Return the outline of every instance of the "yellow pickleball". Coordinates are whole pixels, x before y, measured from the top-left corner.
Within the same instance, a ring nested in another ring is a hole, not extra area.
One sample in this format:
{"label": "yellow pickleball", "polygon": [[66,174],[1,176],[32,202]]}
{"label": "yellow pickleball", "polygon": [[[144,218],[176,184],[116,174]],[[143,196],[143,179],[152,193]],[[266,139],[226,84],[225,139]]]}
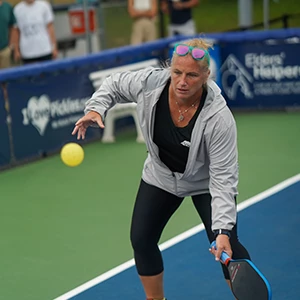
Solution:
{"label": "yellow pickleball", "polygon": [[82,162],[84,158],[84,151],[82,147],[79,144],[75,143],[69,143],[67,144],[66,144],[62,147],[60,155],[63,162],[65,164],[70,167],[74,167],[80,165]]}

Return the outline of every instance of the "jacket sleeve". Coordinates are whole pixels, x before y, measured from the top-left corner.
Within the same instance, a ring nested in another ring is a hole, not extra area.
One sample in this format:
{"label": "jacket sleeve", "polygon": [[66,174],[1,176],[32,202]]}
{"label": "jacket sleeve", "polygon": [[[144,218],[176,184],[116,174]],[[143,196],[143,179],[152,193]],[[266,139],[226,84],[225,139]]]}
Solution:
{"label": "jacket sleeve", "polygon": [[98,90],[94,92],[91,98],[87,101],[84,112],[86,114],[91,111],[97,111],[101,116],[104,121],[107,111],[111,108],[117,103],[125,103],[136,102],[142,92],[142,80],[146,77],[150,70],[150,68],[134,72],[126,71],[128,72],[117,73],[113,74],[106,78]]}
{"label": "jacket sleeve", "polygon": [[210,163],[209,171],[210,175],[210,180],[209,187],[212,198],[212,230],[223,229],[231,230],[236,222],[236,205],[235,196],[237,195],[238,173],[237,133],[235,122],[230,112],[231,118],[229,124],[222,119],[219,120],[216,124],[211,134],[211,138],[209,143],[208,152]]}

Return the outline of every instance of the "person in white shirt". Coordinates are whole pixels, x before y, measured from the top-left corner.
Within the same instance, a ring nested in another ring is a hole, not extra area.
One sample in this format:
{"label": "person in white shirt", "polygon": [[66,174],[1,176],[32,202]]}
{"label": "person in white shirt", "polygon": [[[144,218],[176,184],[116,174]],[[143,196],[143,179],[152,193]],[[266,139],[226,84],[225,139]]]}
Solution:
{"label": "person in white shirt", "polygon": [[157,37],[156,23],[157,9],[157,0],[128,0],[128,10],[129,14],[133,20],[133,23],[131,37],[131,45],[141,44],[141,43],[155,40]]}
{"label": "person in white shirt", "polygon": [[14,57],[16,61],[21,59],[25,64],[29,63],[49,60],[57,57],[57,50],[55,33],[53,21],[54,21],[54,15],[51,7],[48,2],[41,0],[24,0],[16,5],[14,9],[14,14],[16,18],[15,45]]}

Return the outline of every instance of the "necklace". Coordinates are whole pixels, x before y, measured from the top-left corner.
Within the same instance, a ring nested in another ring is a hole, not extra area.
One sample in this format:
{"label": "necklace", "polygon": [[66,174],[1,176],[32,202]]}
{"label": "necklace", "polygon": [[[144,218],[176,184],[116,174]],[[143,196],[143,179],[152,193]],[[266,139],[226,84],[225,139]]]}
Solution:
{"label": "necklace", "polygon": [[183,111],[181,110],[179,105],[177,101],[175,101],[178,108],[179,115],[178,120],[178,122],[182,122],[185,119],[184,114],[190,110],[192,108],[193,108],[197,109],[196,102],[199,100],[197,99],[191,106],[184,110]]}

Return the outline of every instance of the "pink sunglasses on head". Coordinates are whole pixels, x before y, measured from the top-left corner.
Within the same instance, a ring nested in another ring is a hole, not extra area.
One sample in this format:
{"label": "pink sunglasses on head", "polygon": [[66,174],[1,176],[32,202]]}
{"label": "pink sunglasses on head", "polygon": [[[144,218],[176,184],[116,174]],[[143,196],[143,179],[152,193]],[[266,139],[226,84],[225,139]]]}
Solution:
{"label": "pink sunglasses on head", "polygon": [[207,50],[203,49],[204,48],[195,47],[184,44],[176,43],[174,49],[174,53],[175,53],[180,56],[184,56],[188,54],[189,53],[191,53],[191,56],[196,60],[202,60],[205,56],[207,59],[208,65],[210,65],[210,57]]}

